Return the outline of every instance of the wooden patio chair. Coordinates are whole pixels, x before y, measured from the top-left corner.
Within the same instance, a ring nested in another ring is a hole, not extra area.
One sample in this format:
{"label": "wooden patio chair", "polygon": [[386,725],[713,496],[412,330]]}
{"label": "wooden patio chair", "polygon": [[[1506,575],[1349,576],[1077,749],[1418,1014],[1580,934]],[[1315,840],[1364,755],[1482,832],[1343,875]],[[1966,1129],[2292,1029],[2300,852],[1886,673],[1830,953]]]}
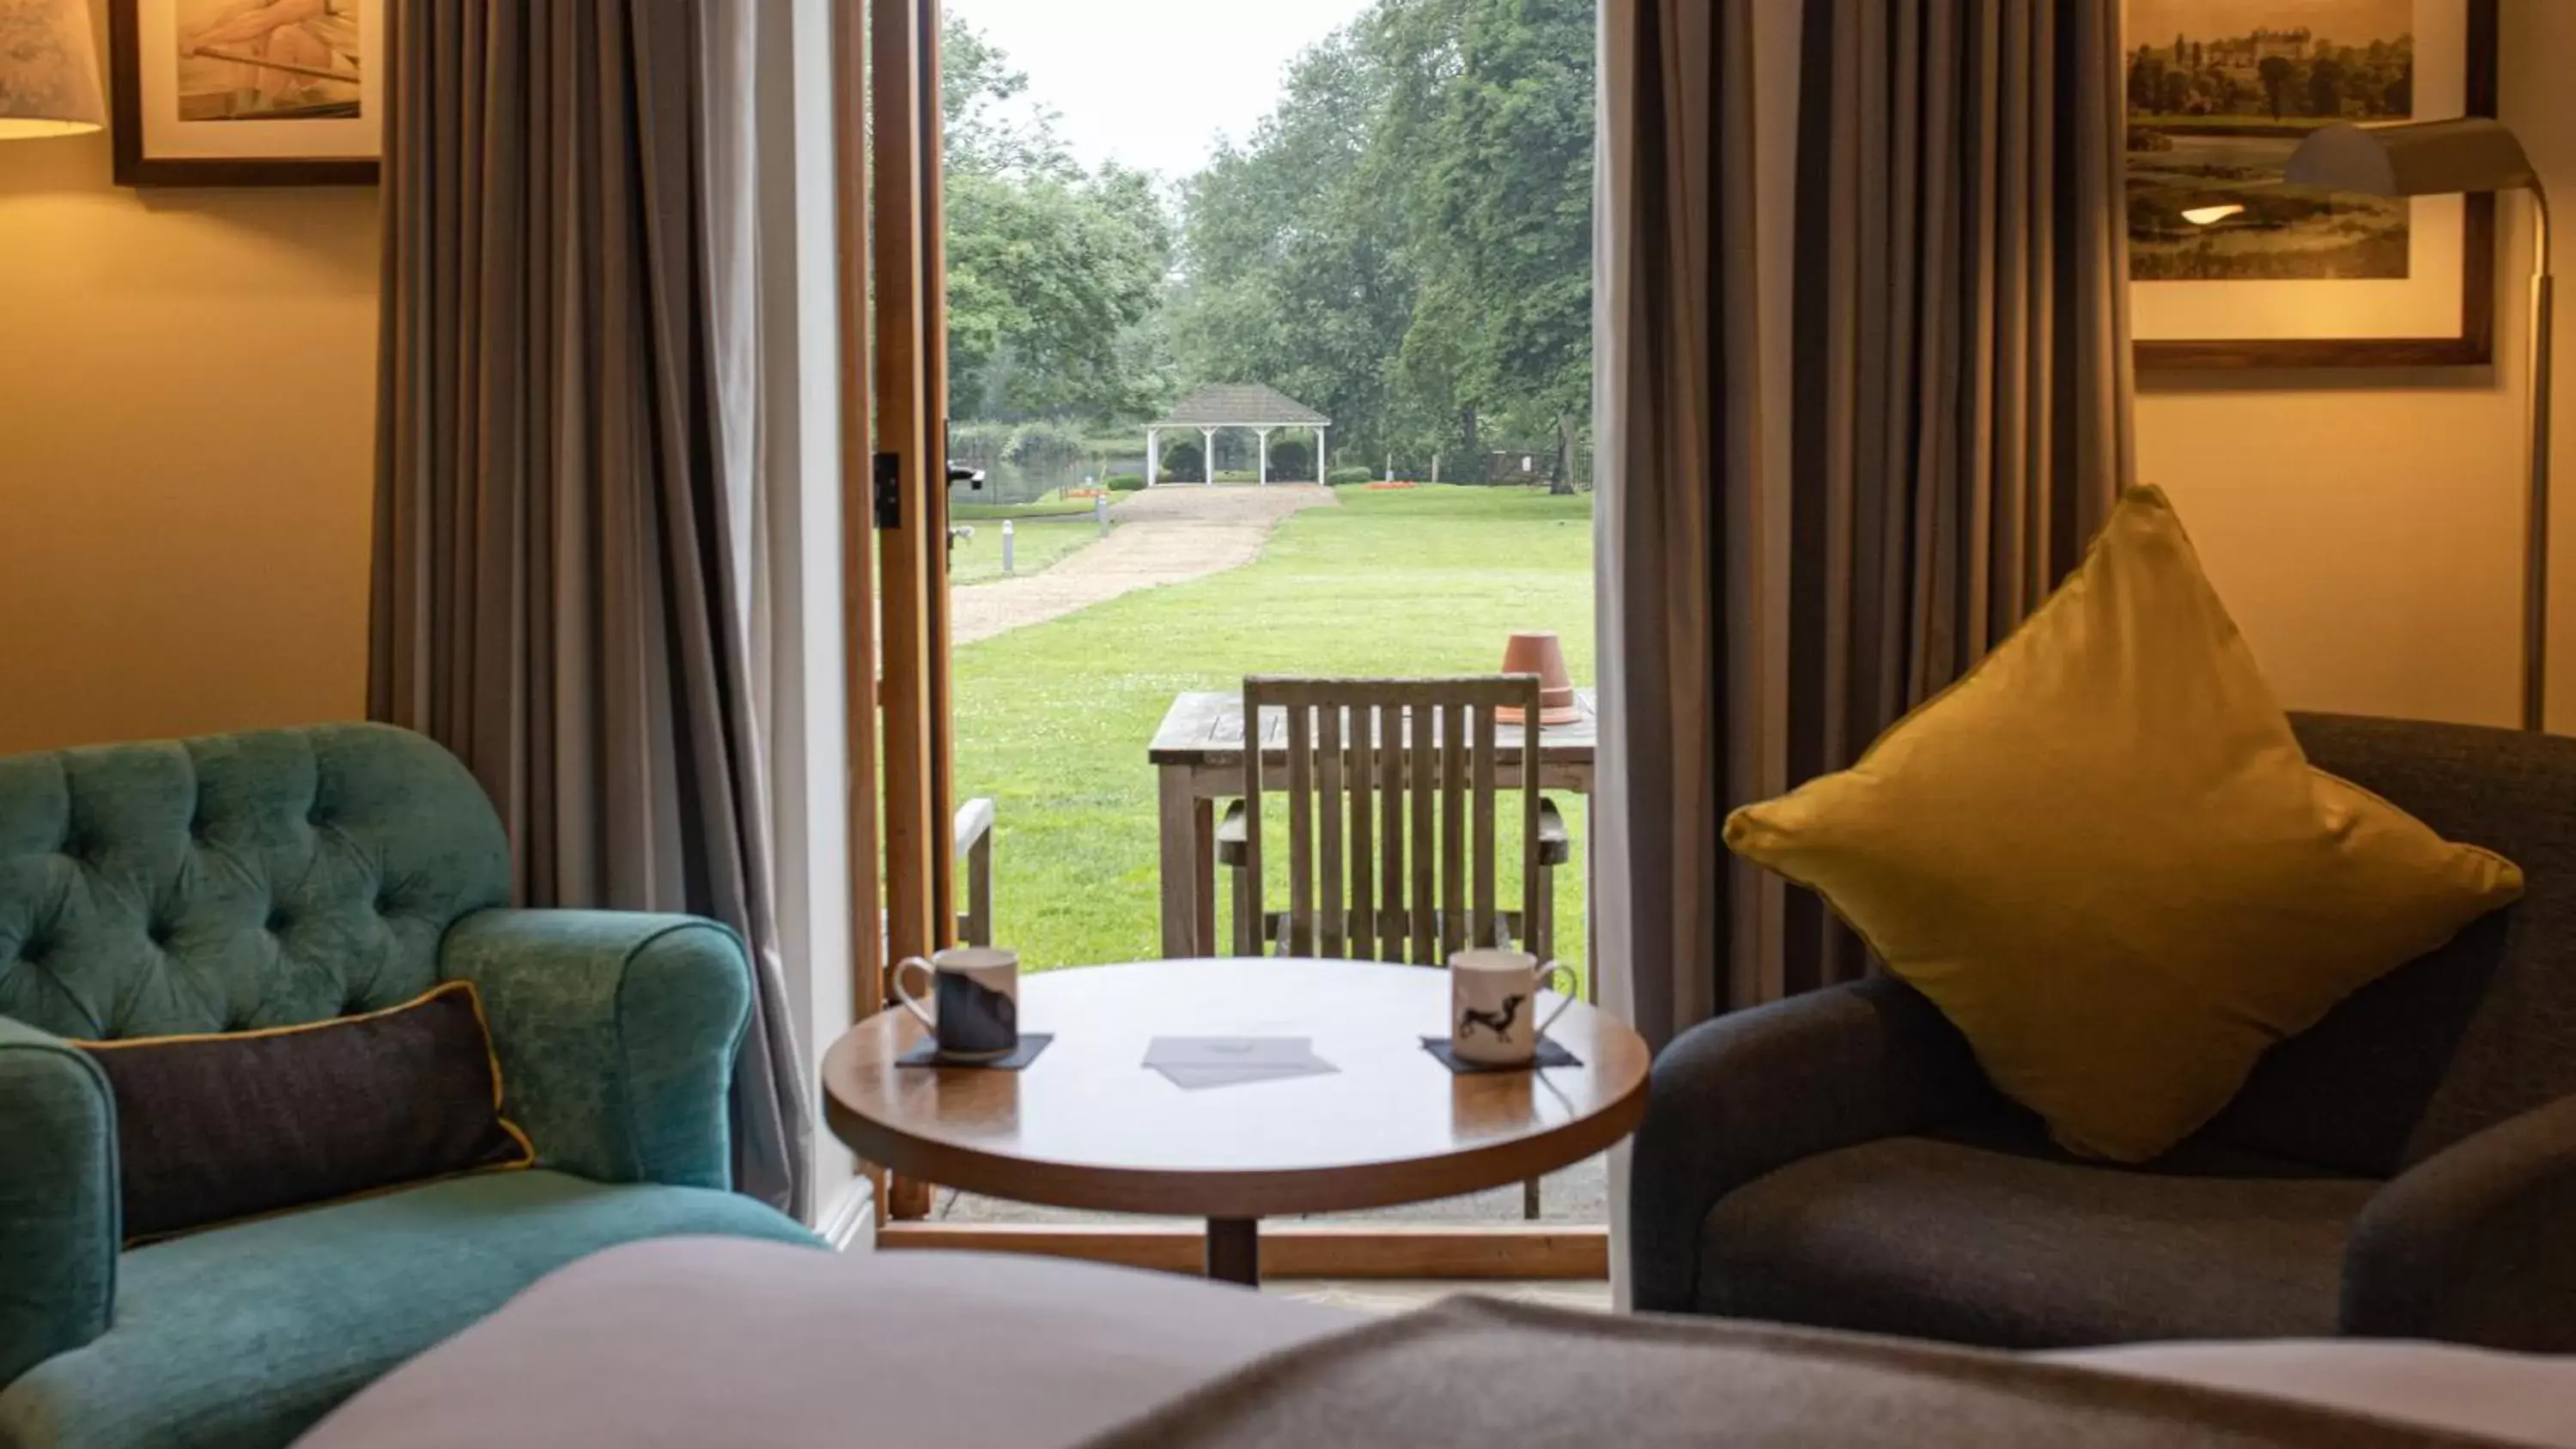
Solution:
{"label": "wooden patio chair", "polygon": [[[1249,678],[1244,683],[1245,786],[1217,830],[1216,859],[1234,872],[1236,954],[1331,957],[1444,966],[1451,954],[1470,945],[1514,944],[1545,959],[1551,955],[1554,871],[1570,858],[1564,820],[1539,791],[1540,684],[1534,674],[1405,680]],[[1520,754],[1522,896],[1518,910],[1504,910],[1499,899],[1498,774],[1504,747]],[[1266,910],[1262,829],[1265,792],[1284,789],[1288,829],[1287,910]],[[1265,779],[1261,720],[1271,710],[1285,710],[1286,778]],[[1495,710],[1521,709],[1507,747]],[[1524,1216],[1538,1216],[1538,1184],[1525,1184]]]}

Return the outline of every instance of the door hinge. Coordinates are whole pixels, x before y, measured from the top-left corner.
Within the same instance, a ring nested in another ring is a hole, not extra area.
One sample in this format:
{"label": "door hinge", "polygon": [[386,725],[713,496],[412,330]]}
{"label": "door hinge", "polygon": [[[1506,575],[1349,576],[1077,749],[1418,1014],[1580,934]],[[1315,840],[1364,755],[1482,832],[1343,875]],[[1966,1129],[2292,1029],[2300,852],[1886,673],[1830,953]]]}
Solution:
{"label": "door hinge", "polygon": [[874,494],[875,526],[881,530],[896,530],[902,526],[900,487],[901,467],[899,454],[882,452],[875,455]]}

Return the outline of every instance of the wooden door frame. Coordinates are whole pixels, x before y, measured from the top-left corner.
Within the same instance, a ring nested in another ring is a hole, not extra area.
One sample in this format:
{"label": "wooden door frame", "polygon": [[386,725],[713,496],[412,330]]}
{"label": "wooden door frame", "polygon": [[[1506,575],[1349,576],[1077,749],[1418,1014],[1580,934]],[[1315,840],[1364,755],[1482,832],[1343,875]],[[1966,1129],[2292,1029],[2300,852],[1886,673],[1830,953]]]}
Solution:
{"label": "wooden door frame", "polygon": [[[854,1005],[865,1015],[890,1001],[889,965],[955,942],[957,927],[952,843],[953,745],[949,657],[946,320],[939,69],[940,0],[869,0],[863,29],[857,0],[835,7],[834,93],[841,369],[842,551]],[[1603,1278],[1608,1265],[1606,1227],[1537,1223],[1518,1225],[1277,1224],[1264,1233],[1265,1272],[1273,1276]],[[884,1192],[878,1240],[881,1247],[1037,1253],[1195,1272],[1203,1261],[1202,1230],[1146,1224],[1066,1226],[922,1223],[929,1187],[869,1170]],[[880,514],[882,470],[891,466],[892,508]]]}
{"label": "wooden door frame", "polygon": [[873,468],[872,407],[861,404],[874,394],[872,318],[866,281],[869,254],[866,33],[852,21],[853,6],[834,6],[832,84],[836,252],[836,314],[839,379],[840,548],[849,909],[853,1009],[863,1015],[884,1003],[885,991],[880,921],[883,902],[879,831],[879,660],[876,625],[875,531],[871,491]]}
{"label": "wooden door frame", "polygon": [[[956,929],[950,840],[953,799],[948,675],[945,283],[937,0],[878,0],[869,6],[872,67],[876,452],[869,477],[879,553],[886,957],[895,962],[952,944]],[[881,983],[868,999],[881,1004],[888,996]]]}

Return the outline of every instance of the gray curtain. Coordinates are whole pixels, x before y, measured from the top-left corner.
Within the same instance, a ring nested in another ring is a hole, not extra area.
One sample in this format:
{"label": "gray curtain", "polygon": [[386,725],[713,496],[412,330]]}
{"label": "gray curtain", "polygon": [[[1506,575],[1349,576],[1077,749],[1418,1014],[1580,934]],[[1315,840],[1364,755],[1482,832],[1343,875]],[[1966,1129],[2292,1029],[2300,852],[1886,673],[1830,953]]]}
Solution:
{"label": "gray curtain", "polygon": [[1718,840],[1723,811],[1754,793],[1757,731],[1729,727],[1758,709],[1753,574],[1760,467],[1752,26],[1749,6],[1693,0],[1608,0],[1603,9],[1603,100],[1596,253],[1596,514],[1601,744],[1593,857],[1594,959],[1610,963],[1606,999],[1656,1045],[1744,994],[1729,972],[1755,964],[1734,945],[1755,939],[1752,889]]}
{"label": "gray curtain", "polygon": [[[1604,12],[1605,75],[1634,93],[1606,100],[1600,353],[1602,813],[1596,916],[1605,975],[1652,1040],[1718,1012],[1862,974],[1864,953],[1804,892],[1792,892],[1774,930],[1759,920],[1763,888],[1728,863],[1717,833],[1726,811],[1775,787],[1848,765],[1887,725],[1969,669],[2070,570],[2132,469],[2118,0],[1805,0],[1796,75],[1747,64],[1752,6],[1685,0],[1611,0]],[[1797,86],[1794,178],[1757,188],[1747,118],[1755,86]],[[1776,207],[1795,207],[1787,275],[1762,275],[1747,218]],[[1792,370],[1780,416],[1759,416],[1764,364]],[[1759,526],[1785,512],[1784,567],[1764,567]],[[1762,428],[1787,429],[1787,447],[1766,471]],[[1782,325],[1789,343],[1766,353],[1762,328]],[[1776,655],[1759,647],[1769,629],[1787,636]]]}
{"label": "gray curtain", "polygon": [[[1792,783],[1846,766],[1903,713],[1956,680],[2005,637],[2070,573],[2132,471],[2120,0],[1807,0],[1801,77],[1790,591],[1786,766]],[[1790,897],[1783,937],[1784,989],[1791,991],[1863,975],[1869,963],[1858,940],[1803,891]]]}
{"label": "gray curtain", "polygon": [[733,1120],[737,1188],[807,1217],[810,1114],[776,953],[759,747],[746,662],[742,567],[735,554],[713,359],[722,351],[708,243],[715,229],[705,171],[707,47],[700,4],[669,0],[467,1],[394,5],[388,110],[378,496],[370,677],[371,714],[427,733],[460,754],[490,792],[511,831],[519,897],[529,905],[695,912],[740,930],[757,964],[754,1018],[736,1074]]}

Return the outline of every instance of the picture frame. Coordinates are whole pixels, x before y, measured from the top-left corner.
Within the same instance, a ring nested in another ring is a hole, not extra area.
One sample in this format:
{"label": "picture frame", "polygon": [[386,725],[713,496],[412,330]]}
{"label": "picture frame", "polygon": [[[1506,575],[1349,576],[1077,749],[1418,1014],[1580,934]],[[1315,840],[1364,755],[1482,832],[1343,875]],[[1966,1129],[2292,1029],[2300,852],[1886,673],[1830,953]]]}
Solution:
{"label": "picture frame", "polygon": [[114,180],[127,187],[236,187],[373,185],[380,180],[384,109],[382,55],[388,0],[109,0]]}
{"label": "picture frame", "polygon": [[[2378,15],[2394,0],[2130,0],[2131,29],[2126,43],[2132,310],[2135,356],[2142,371],[2488,366],[2494,357],[2497,202],[2491,194],[2345,203],[2345,215],[2321,219],[2305,235],[2312,237],[2329,222],[2359,237],[2340,261],[2363,275],[2319,274],[2287,279],[2220,275],[2213,279],[2149,275],[2177,269],[2174,242],[2159,256],[2142,238],[2171,239],[2140,213],[2157,209],[2141,173],[2157,171],[2168,185],[2177,171],[2161,153],[2141,149],[2139,57],[2159,44],[2139,35],[2138,8],[2152,3],[2166,20],[2199,4],[2241,33],[2246,15],[2277,3],[2287,21],[2338,18],[2337,6]],[[2415,32],[2430,40],[2406,69],[2414,106],[2387,119],[2496,114],[2498,79],[2498,0],[2410,0]],[[2268,155],[2246,158],[2245,172],[2286,161],[2294,126],[2326,123],[2312,116],[2289,126],[2246,126],[2271,136]],[[2208,74],[2219,38],[2196,39],[2178,31],[2170,46],[2189,46]],[[2372,255],[2400,258],[2390,270],[2349,260],[2365,245],[2394,249]],[[2312,27],[2287,24],[2270,32],[2292,48]],[[2267,218],[2284,235],[2300,237],[2299,225]],[[2225,42],[2239,47],[2263,32],[2230,35]],[[2371,208],[2387,231],[2371,235]],[[2265,72],[2253,84],[2262,88],[2276,72]],[[2343,119],[2369,121],[2378,117],[2346,113]],[[2226,202],[2222,186],[2209,199]]]}

